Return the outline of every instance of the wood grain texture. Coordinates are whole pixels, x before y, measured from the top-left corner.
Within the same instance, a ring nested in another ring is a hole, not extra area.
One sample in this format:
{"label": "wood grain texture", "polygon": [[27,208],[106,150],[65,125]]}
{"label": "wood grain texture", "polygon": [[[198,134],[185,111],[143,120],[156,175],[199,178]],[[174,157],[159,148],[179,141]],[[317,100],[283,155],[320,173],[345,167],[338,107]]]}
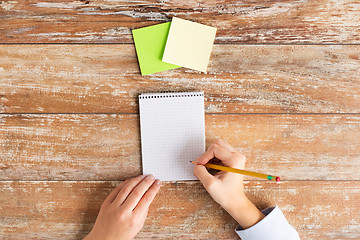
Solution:
{"label": "wood grain texture", "polygon": [[237,1],[233,0],[225,1],[165,1],[145,0],[132,2],[120,0],[91,0],[87,1],[61,0],[31,0],[27,1],[0,1],[0,42],[8,43],[132,43],[131,29],[142,27],[168,21],[174,16],[191,20],[218,28],[216,42],[223,43],[360,43],[360,5],[359,1],[349,0],[340,1],[334,0],[284,1]]}
{"label": "wood grain texture", "polygon": [[[48,0],[0,1],[0,239],[80,239],[88,233],[92,227],[101,204],[112,189],[121,181],[141,173],[140,137],[137,95],[143,92],[201,90],[205,92],[206,132],[206,146],[216,138],[224,138],[247,156],[247,169],[281,176],[284,181],[276,183],[246,177],[245,187],[248,197],[261,209],[278,203],[291,224],[296,228],[302,239],[337,239],[341,240],[360,239],[360,218],[358,214],[360,191],[360,2],[355,0],[311,0],[303,1],[275,0],[249,1],[245,0],[173,1],[144,0],[138,1],[108,0]],[[145,226],[135,239],[238,239],[234,232],[237,223],[212,200],[198,181],[166,182],[151,207]],[[139,70],[131,34],[132,29],[169,21],[174,16],[217,27],[218,31],[207,74],[182,68],[142,77]],[[36,45],[7,43],[61,43]],[[105,43],[92,45],[62,43]]]}
{"label": "wood grain texture", "polygon": [[[101,205],[106,196],[119,182],[92,181],[88,182],[79,181],[71,182],[50,182],[44,181],[36,182],[30,181],[24,182],[0,181],[0,198],[1,202],[0,215],[0,239],[79,239],[88,233],[91,229]],[[358,239],[360,235],[360,218],[358,214],[358,200],[360,196],[359,181],[301,181],[276,183],[260,181],[245,182],[245,188],[248,196],[261,209],[271,206],[275,203],[281,208],[291,224],[297,229],[302,239],[342,239]],[[234,230],[237,224],[231,217],[212,200],[199,182],[195,181],[165,183],[150,208],[149,214],[144,227],[139,234],[136,239],[237,239]]]}
{"label": "wood grain texture", "polygon": [[138,113],[137,95],[141,92],[203,90],[205,94],[205,108],[208,113],[338,113],[360,113],[360,46],[302,46],[268,45],[264,46],[244,45],[215,45],[212,55],[207,74],[185,69],[173,70],[142,77],[139,72],[135,51],[132,45],[0,45],[0,112],[5,113]]}
{"label": "wood grain texture", "polygon": [[[122,180],[141,174],[141,165],[139,120],[138,115],[100,114],[50,114],[30,115],[0,115],[0,146],[2,146],[0,173],[0,180]],[[245,154],[248,158],[247,169],[277,175],[288,180],[360,180],[360,115],[271,115],[247,114],[245,115],[206,115],[206,131],[207,147],[214,139],[219,137],[225,139]]]}

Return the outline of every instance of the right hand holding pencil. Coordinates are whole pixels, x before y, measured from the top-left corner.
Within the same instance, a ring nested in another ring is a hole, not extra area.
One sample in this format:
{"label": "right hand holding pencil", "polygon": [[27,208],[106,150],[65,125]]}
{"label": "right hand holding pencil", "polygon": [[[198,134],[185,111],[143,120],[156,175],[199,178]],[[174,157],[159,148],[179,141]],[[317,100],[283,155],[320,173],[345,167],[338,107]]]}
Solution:
{"label": "right hand holding pencil", "polygon": [[245,229],[255,224],[263,218],[265,217],[246,196],[244,191],[243,180],[243,176],[239,174],[228,172],[219,172],[212,176],[203,165],[215,158],[221,161],[223,165],[234,168],[244,169],[246,160],[245,156],[223,140],[221,139],[216,139],[213,143],[203,155],[197,158],[196,164],[194,167],[194,175],[198,178],[214,200],[218,203]]}

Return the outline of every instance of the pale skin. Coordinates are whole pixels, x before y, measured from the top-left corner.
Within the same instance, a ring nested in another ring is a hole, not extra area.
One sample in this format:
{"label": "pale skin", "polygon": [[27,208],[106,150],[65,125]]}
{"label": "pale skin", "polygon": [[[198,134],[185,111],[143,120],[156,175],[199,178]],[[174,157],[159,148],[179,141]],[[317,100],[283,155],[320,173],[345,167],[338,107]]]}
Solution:
{"label": "pale skin", "polygon": [[239,224],[244,229],[251,227],[265,217],[263,213],[257,209],[255,205],[247,198],[244,192],[243,175],[223,171],[219,172],[213,176],[206,169],[203,165],[209,162],[211,159],[216,158],[222,162],[226,166],[234,168],[244,169],[246,160],[245,156],[222,139],[216,139],[213,143],[203,155],[197,158],[196,164],[194,167],[194,174],[202,183],[205,188],[214,200],[224,208]]}
{"label": "pale skin", "polygon": [[146,219],[149,207],[160,188],[161,182],[155,179],[153,175],[146,176],[140,175],[140,176],[127,180],[119,185],[116,189],[111,192],[102,205],[94,226],[90,233],[83,240],[97,240],[101,239],[106,240],[132,240],[142,228]]}
{"label": "pale skin", "polygon": [[[114,189],[106,199],[102,205],[94,226],[90,233],[83,240],[103,239],[106,240],[132,240],[142,228],[146,219],[149,207],[161,187],[161,181],[156,179],[152,175],[146,176],[141,175],[127,180]],[[243,176],[239,174],[227,172],[221,172],[211,175],[203,165],[209,162],[211,159],[216,158],[222,162],[225,166],[236,168],[244,169],[246,160],[245,156],[223,140],[217,138],[204,154],[196,159],[196,163],[194,167],[194,174],[201,182],[213,199],[219,204],[245,229],[251,227],[265,217],[247,197],[244,192],[243,180]]]}

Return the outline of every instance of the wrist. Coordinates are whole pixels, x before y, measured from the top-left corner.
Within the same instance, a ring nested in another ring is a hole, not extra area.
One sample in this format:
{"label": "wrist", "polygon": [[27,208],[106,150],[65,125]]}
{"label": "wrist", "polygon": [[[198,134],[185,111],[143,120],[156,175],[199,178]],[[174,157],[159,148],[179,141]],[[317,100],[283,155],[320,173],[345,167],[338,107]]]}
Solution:
{"label": "wrist", "polygon": [[246,207],[249,201],[250,201],[247,197],[244,192],[240,193],[237,193],[237,194],[225,199],[224,201],[219,204],[229,213],[234,213],[244,211],[246,210]]}
{"label": "wrist", "polygon": [[233,204],[232,206],[227,209],[225,208],[226,211],[238,222],[240,226],[244,229],[248,228],[254,225],[265,217],[265,215],[246,197],[240,200],[237,204]]}

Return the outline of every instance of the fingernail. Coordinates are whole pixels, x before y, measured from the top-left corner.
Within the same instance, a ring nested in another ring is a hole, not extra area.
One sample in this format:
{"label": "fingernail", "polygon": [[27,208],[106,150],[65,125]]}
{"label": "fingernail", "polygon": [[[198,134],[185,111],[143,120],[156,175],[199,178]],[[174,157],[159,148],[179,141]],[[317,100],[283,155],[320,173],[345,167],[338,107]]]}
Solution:
{"label": "fingernail", "polygon": [[147,178],[150,179],[154,179],[156,178],[152,175],[148,175]]}
{"label": "fingernail", "polygon": [[155,184],[160,185],[163,183],[158,179],[155,181]]}

